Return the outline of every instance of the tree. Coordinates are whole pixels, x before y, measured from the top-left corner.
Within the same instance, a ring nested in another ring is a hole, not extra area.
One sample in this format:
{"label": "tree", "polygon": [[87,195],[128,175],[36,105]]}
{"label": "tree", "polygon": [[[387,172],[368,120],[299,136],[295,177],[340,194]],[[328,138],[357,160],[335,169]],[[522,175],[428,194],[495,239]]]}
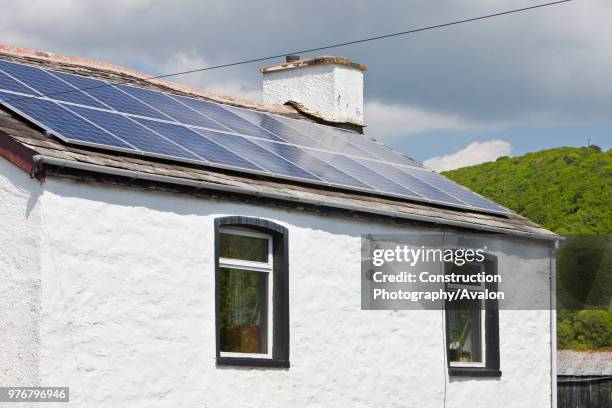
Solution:
{"label": "tree", "polygon": [[[564,147],[536,152],[513,158],[501,157],[493,162],[463,168],[443,173],[449,178],[529,218],[535,222],[559,234],[584,234],[569,236],[558,252],[558,305],[572,310],[558,310],[558,348],[591,349],[612,347],[611,332],[612,311],[603,308],[612,308],[612,192],[612,150],[604,152],[597,146],[592,145],[587,148]],[[577,312],[577,308],[596,308],[601,310],[584,310]]]}

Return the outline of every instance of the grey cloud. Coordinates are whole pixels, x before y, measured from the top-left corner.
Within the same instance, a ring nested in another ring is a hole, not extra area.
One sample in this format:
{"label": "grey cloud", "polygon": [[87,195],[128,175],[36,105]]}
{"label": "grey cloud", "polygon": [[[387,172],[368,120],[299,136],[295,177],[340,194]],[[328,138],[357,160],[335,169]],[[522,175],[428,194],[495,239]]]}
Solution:
{"label": "grey cloud", "polygon": [[[370,66],[366,76],[366,98],[390,104],[404,104],[480,122],[575,121],[608,118],[612,84],[607,78],[612,70],[612,51],[610,45],[612,6],[604,0],[574,2],[519,14],[382,41],[326,51],[346,56]],[[91,57],[161,74],[180,54],[212,65],[349,40],[536,4],[532,1],[441,1],[333,2],[318,0],[307,2],[268,1],[168,2],[139,0],[125,1],[64,1],[54,2],[0,1],[4,13],[0,18],[0,37],[17,45]],[[208,72],[184,80],[197,82],[204,87],[220,83],[243,83],[246,90],[259,88],[260,77],[258,69],[264,63]]]}

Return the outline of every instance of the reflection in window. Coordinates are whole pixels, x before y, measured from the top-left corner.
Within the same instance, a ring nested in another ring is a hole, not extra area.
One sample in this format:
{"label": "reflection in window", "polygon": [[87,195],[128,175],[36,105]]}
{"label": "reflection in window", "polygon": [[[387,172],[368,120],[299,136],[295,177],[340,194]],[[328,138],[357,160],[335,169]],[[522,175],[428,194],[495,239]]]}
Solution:
{"label": "reflection in window", "polygon": [[221,351],[228,352],[255,353],[266,353],[267,347],[266,340],[267,324],[266,320],[267,300],[267,274],[258,272],[229,268],[220,268],[220,318],[221,326],[220,339]]}
{"label": "reflection in window", "polygon": [[[446,301],[446,334],[448,350],[448,359],[451,366],[462,366],[485,367],[485,313],[484,300],[472,299]],[[460,266],[451,264],[447,271],[456,275],[473,275],[481,273],[484,269],[482,265],[476,264],[467,264]],[[467,290],[472,293],[485,291],[485,285],[478,283],[449,283],[446,290]]]}
{"label": "reflection in window", "polygon": [[461,300],[447,303],[447,335],[449,351],[449,361],[452,363],[483,363],[483,330],[481,306],[481,301],[477,300]]}
{"label": "reflection in window", "polygon": [[220,258],[226,258],[259,262],[268,262],[269,240],[268,238],[254,236],[236,235],[243,231],[236,229],[234,233],[220,233]]}

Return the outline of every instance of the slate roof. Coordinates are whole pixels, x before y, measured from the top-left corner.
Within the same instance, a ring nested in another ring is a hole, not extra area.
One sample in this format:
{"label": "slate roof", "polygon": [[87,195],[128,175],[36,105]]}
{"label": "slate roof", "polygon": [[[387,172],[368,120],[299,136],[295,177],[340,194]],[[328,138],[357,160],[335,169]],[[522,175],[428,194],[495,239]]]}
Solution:
{"label": "slate roof", "polygon": [[566,376],[612,376],[612,351],[585,351],[561,350],[557,352],[557,375]]}
{"label": "slate roof", "polygon": [[[206,183],[207,188],[232,189],[255,197],[274,197],[282,202],[300,206],[305,203],[316,203],[317,207],[349,211],[352,215],[361,214],[411,220],[418,222],[452,225],[482,230],[554,240],[558,236],[521,216],[514,213],[508,217],[460,209],[440,207],[406,200],[369,195],[365,193],[345,191],[323,186],[316,186],[205,167],[164,161],[152,158],[99,150],[65,144],[54,138],[47,137],[42,130],[0,106],[0,154],[17,164],[26,171],[34,171],[33,156],[40,155],[73,163],[88,164],[100,171],[107,169],[117,169],[135,172],[145,178],[155,175],[167,177],[171,180],[183,180]],[[217,102],[285,115],[310,121],[313,115],[289,105],[266,105],[236,98],[223,96],[207,91],[162,80],[142,81],[147,75],[136,71],[96,61],[0,45],[0,58],[115,81],[132,82],[155,89],[209,99]]]}

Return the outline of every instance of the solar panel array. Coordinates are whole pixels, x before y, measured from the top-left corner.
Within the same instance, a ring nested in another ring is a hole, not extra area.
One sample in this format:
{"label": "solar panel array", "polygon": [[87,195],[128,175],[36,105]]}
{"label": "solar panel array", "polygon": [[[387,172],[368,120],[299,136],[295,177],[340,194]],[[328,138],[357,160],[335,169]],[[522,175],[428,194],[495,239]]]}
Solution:
{"label": "solar panel array", "polygon": [[214,103],[206,100],[173,94],[17,63],[0,60],[0,102],[64,142],[240,171],[244,172],[422,201],[449,206],[508,215],[508,210],[435,173],[413,160],[361,134],[272,114]]}

